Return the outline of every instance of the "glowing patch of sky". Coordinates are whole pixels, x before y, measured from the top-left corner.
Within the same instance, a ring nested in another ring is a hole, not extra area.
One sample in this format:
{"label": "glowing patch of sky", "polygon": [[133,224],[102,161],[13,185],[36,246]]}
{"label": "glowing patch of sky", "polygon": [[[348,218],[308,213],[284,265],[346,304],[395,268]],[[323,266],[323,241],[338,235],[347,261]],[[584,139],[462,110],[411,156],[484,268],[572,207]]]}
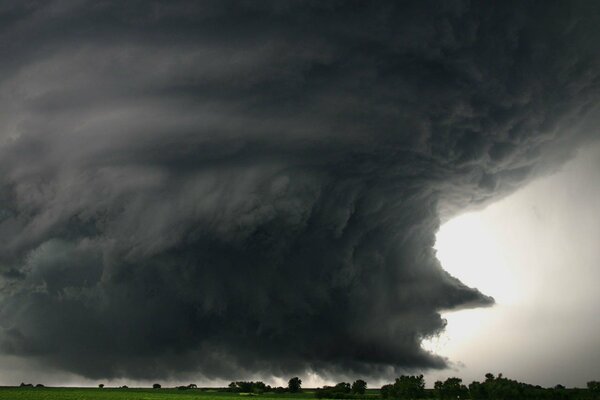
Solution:
{"label": "glowing patch of sky", "polygon": [[521,190],[482,210],[461,215],[444,224],[438,233],[436,247],[438,257],[445,269],[465,283],[496,299],[497,305],[490,309],[466,310],[444,314],[448,324],[446,332],[439,337],[424,341],[424,347],[448,357],[454,364],[451,371],[437,371],[426,374],[429,387],[435,380],[454,375],[466,381],[481,380],[486,372],[502,372],[512,378],[548,386],[560,383],[572,386],[584,386],[586,381],[599,378],[597,373],[600,362],[600,288],[600,152],[600,145],[582,151],[556,174],[535,181]]}

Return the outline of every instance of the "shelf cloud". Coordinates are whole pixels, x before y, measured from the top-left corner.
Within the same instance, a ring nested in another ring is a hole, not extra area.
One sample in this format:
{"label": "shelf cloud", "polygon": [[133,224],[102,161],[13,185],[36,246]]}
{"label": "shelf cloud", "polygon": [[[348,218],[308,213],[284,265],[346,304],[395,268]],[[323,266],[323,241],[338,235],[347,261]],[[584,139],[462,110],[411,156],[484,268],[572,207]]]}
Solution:
{"label": "shelf cloud", "polygon": [[480,207],[511,192],[534,177],[552,171],[592,137],[600,92],[598,5],[592,2],[497,2],[297,1],[113,2],[57,1],[0,3],[0,283],[0,352],[92,378],[150,378],[194,372],[209,378],[232,379],[250,375],[281,376],[310,370],[325,376],[389,376],[405,371],[447,367],[448,360],[421,349],[421,340],[445,329],[440,311],[493,305],[493,299],[444,272],[432,247],[441,222],[466,209]]}

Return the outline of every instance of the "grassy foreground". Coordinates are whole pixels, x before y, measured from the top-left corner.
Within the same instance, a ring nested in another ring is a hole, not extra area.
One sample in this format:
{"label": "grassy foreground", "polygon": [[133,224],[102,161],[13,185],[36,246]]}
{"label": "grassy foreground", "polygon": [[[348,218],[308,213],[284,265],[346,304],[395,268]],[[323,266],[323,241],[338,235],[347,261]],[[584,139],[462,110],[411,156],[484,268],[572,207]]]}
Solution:
{"label": "grassy foreground", "polygon": [[314,399],[314,394],[311,390],[296,394],[284,394],[266,393],[259,396],[244,396],[243,394],[211,391],[199,389],[180,390],[176,389],[143,389],[131,388],[127,389],[115,388],[42,388],[28,388],[12,387],[10,388],[0,388],[0,400],[7,400],[83,400],[190,400],[194,399],[203,400],[232,400],[236,399],[243,400],[258,399],[262,398],[271,400],[280,399],[290,400],[295,399]]}

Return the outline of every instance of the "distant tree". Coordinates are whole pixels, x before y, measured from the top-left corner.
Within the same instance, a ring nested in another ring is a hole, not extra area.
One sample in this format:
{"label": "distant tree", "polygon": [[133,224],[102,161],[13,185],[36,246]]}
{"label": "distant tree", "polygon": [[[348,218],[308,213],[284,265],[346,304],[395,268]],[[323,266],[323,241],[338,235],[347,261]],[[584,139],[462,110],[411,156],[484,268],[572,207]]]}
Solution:
{"label": "distant tree", "polygon": [[403,375],[396,379],[393,385],[391,397],[405,399],[420,399],[425,397],[425,384],[424,380],[423,375],[413,376],[409,376]]}
{"label": "distant tree", "polygon": [[387,385],[383,385],[380,390],[380,396],[385,399],[390,398],[392,398],[394,393],[393,388],[393,384],[385,384]]}
{"label": "distant tree", "polygon": [[340,393],[350,393],[351,391],[351,387],[350,383],[343,382],[341,382],[337,384],[332,388],[337,392]]}
{"label": "distant tree", "polygon": [[294,377],[290,379],[288,383],[288,390],[292,393],[296,393],[301,391],[301,386],[302,382],[300,378],[296,377]]}
{"label": "distant tree", "polygon": [[21,382],[20,387],[33,387],[33,384],[29,383],[27,383]]}
{"label": "distant tree", "polygon": [[155,383],[152,385],[153,389],[160,389],[161,387],[162,386],[158,383]]}
{"label": "distant tree", "polygon": [[251,382],[252,384],[252,392],[254,393],[261,394],[269,390],[270,390],[270,386],[266,385],[264,382],[260,381],[255,381],[257,382]]}
{"label": "distant tree", "polygon": [[252,392],[253,390],[253,382],[241,381],[236,382],[237,387],[238,385],[239,392],[248,393]]}
{"label": "distant tree", "polygon": [[255,393],[260,394],[272,390],[272,388],[261,381],[237,381],[235,382],[231,382],[228,387],[227,391],[233,392],[244,393]]}
{"label": "distant tree", "polygon": [[556,384],[550,391],[550,398],[553,400],[569,400],[571,396],[571,395],[564,385],[560,384]]}
{"label": "distant tree", "polygon": [[531,399],[551,399],[554,393],[553,389],[545,389],[528,384],[509,379],[500,374],[496,377],[491,374],[486,374],[486,379],[483,383],[477,382],[473,382],[469,387],[469,394],[472,399],[492,399],[496,400]]}
{"label": "distant tree", "polygon": [[102,383],[97,386],[102,389],[103,387],[104,389],[104,383],[103,385]]}
{"label": "distant tree", "polygon": [[462,384],[462,379],[454,377],[450,377],[452,378],[448,378],[443,382],[439,381],[435,382],[434,387],[434,391],[436,395],[439,399],[451,399],[466,398],[468,394],[468,390],[466,386]]}
{"label": "distant tree", "polygon": [[593,399],[597,399],[600,398],[600,382],[596,381],[591,381],[587,382],[587,388]]}
{"label": "distant tree", "polygon": [[352,392],[356,394],[363,395],[366,391],[367,386],[367,382],[361,379],[357,379],[352,385],[352,389],[351,387]]}
{"label": "distant tree", "polygon": [[128,386],[126,385],[121,386],[120,388],[124,389],[128,389]]}
{"label": "distant tree", "polygon": [[332,387],[330,386],[325,386],[315,391],[315,397],[319,398],[338,399],[348,398],[352,397],[351,392],[352,392],[351,385],[345,382],[341,382]]}
{"label": "distant tree", "polygon": [[330,386],[323,386],[322,388],[318,388],[316,389],[314,394],[316,398],[320,399],[325,398],[333,398],[331,390],[334,389]]}
{"label": "distant tree", "polygon": [[189,384],[187,387],[190,389],[196,389],[197,387],[197,385],[193,383]]}
{"label": "distant tree", "polygon": [[481,383],[478,381],[474,381],[468,386],[470,397],[473,399],[487,399],[488,397],[487,393],[485,389],[485,385]]}
{"label": "distant tree", "polygon": [[39,383],[34,386],[37,388],[41,388],[46,387],[42,384],[39,384]]}

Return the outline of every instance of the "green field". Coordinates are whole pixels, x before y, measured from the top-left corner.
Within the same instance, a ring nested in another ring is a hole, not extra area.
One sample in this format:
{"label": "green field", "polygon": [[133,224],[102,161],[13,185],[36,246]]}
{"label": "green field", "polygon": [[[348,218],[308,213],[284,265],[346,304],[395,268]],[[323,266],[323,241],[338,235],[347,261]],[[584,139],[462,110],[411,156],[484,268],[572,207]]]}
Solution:
{"label": "green field", "polygon": [[283,399],[287,400],[296,399],[315,399],[312,390],[297,394],[283,394],[267,393],[256,396],[252,396],[236,393],[221,392],[198,389],[181,390],[175,389],[143,389],[131,388],[127,389],[115,388],[25,388],[14,387],[12,388],[0,388],[0,399],[5,400],[33,399],[50,400],[190,400],[194,399],[205,400],[232,400],[236,399],[245,400],[250,398],[255,399]]}

